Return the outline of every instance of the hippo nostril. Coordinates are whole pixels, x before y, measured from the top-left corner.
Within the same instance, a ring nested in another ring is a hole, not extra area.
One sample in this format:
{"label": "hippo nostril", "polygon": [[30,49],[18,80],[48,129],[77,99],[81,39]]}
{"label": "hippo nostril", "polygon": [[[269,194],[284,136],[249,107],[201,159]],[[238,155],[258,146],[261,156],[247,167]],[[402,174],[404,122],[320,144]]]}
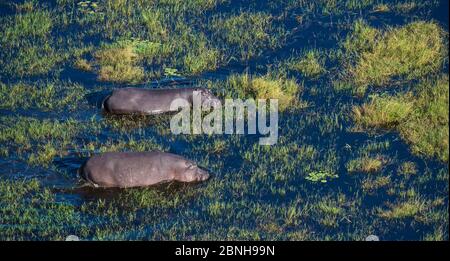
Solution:
{"label": "hippo nostril", "polygon": [[199,181],[203,181],[208,180],[210,176],[208,172],[204,170],[200,169],[198,169],[197,172],[197,180]]}
{"label": "hippo nostril", "polygon": [[209,174],[205,172],[201,177],[201,181],[205,181],[209,179],[210,175]]}

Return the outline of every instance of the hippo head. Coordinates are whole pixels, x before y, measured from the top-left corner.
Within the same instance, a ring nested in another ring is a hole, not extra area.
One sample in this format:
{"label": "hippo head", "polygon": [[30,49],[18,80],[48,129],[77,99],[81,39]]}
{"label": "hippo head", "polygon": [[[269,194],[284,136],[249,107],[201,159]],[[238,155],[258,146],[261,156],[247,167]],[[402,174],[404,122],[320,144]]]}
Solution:
{"label": "hippo head", "polygon": [[203,105],[206,102],[210,103],[208,104],[215,107],[217,106],[221,106],[221,102],[220,99],[215,96],[209,89],[205,88],[196,88],[195,91],[197,91],[201,93],[201,101]]}
{"label": "hippo head", "polygon": [[175,179],[181,182],[199,182],[208,180],[210,176],[208,172],[200,168],[194,163],[190,161],[186,161],[184,164],[183,168],[181,168],[182,171],[176,175]]}

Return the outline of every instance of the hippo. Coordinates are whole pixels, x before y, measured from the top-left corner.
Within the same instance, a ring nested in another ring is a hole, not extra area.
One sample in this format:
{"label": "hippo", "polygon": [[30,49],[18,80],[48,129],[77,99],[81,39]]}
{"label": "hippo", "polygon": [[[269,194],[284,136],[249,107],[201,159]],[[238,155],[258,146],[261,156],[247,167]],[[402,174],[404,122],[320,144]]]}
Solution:
{"label": "hippo", "polygon": [[129,114],[152,115],[170,112],[176,112],[170,108],[172,102],[176,99],[180,98],[184,99],[192,105],[194,92],[197,91],[201,96],[201,102],[209,101],[213,104],[220,101],[213,95],[209,89],[197,87],[195,88],[159,89],[150,89],[127,87],[128,88],[115,89],[111,95],[105,98],[103,102],[103,107],[104,111],[114,114]]}
{"label": "hippo", "polygon": [[197,164],[178,155],[157,151],[152,151],[148,152],[109,152],[93,156],[80,168],[79,172],[82,178],[95,187],[112,188],[112,187],[121,188],[140,187],[153,185],[172,181],[187,182],[197,182],[206,181],[210,176],[208,172],[198,167]]}

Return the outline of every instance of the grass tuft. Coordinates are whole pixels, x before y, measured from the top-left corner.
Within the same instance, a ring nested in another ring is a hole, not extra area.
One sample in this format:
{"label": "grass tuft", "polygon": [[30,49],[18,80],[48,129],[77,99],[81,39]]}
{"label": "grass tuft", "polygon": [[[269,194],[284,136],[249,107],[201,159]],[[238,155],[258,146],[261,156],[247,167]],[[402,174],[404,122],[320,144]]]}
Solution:
{"label": "grass tuft", "polygon": [[370,102],[359,106],[354,106],[352,109],[354,120],[360,125],[367,127],[380,127],[389,128],[394,127],[405,120],[413,110],[414,103],[411,101],[410,94],[406,95],[394,97],[386,96],[373,96]]}
{"label": "grass tuft", "polygon": [[127,46],[108,46],[99,51],[95,53],[95,57],[100,67],[98,73],[98,79],[102,81],[108,81],[122,83],[128,82],[129,83],[136,83],[141,82],[144,78],[144,72],[143,68],[137,65],[140,58],[136,53],[133,47],[131,45]]}
{"label": "grass tuft", "polygon": [[278,99],[279,109],[282,111],[295,103],[297,93],[302,90],[301,88],[294,79],[277,78],[269,75],[261,76],[251,76],[248,74],[243,74],[239,75],[233,75],[228,78],[227,83],[230,89],[237,91],[241,98],[249,98],[250,97],[256,99]]}
{"label": "grass tuft", "polygon": [[273,17],[268,14],[260,12],[256,13],[242,12],[240,14],[226,18],[217,18],[213,21],[212,26],[218,37],[224,40],[228,45],[237,46],[242,60],[247,60],[261,53],[261,49],[266,48],[274,48],[279,45],[279,41],[282,39],[283,33],[282,31],[275,31],[273,23]]}
{"label": "grass tuft", "polygon": [[437,158],[448,163],[449,155],[449,80],[447,75],[437,79],[424,81],[419,86],[419,92],[414,103],[414,110],[408,118],[398,127],[401,137],[407,141],[411,146],[413,153]]}
{"label": "grass tuft", "polygon": [[349,76],[361,93],[368,86],[384,86],[389,84],[398,79],[412,80],[425,76],[430,73],[438,71],[441,67],[446,56],[446,42],[444,38],[444,31],[439,25],[433,22],[426,22],[420,21],[411,23],[401,27],[390,27],[383,31],[370,27],[365,22],[359,21],[355,23],[353,30],[344,43],[344,48],[348,56],[354,64],[350,65],[348,69]]}
{"label": "grass tuft", "polygon": [[353,107],[353,118],[358,125],[365,127],[386,127],[396,129],[404,140],[411,145],[413,153],[430,157],[435,157],[442,161],[448,161],[449,155],[449,115],[448,111],[449,101],[449,83],[448,76],[444,75],[436,79],[425,80],[418,85],[416,96],[409,93],[393,97],[385,96],[381,97],[377,96],[373,98],[370,102],[359,106]]}
{"label": "grass tuft", "polygon": [[354,172],[361,172],[368,173],[379,172],[382,168],[384,164],[384,160],[380,157],[374,157],[365,156],[352,160],[350,160],[346,165],[347,171],[351,173]]}
{"label": "grass tuft", "polygon": [[59,110],[65,108],[74,108],[78,106],[83,97],[86,92],[84,88],[79,84],[68,82],[54,81],[56,82],[40,82],[33,84],[29,84],[22,82],[20,82],[11,86],[0,83],[0,108],[13,109],[11,110],[36,108],[47,111],[48,110]]}
{"label": "grass tuft", "polygon": [[289,69],[294,70],[300,72],[303,76],[311,78],[318,78],[321,74],[325,72],[324,61],[319,51],[315,50],[310,50],[304,53],[301,59],[288,61],[288,65]]}

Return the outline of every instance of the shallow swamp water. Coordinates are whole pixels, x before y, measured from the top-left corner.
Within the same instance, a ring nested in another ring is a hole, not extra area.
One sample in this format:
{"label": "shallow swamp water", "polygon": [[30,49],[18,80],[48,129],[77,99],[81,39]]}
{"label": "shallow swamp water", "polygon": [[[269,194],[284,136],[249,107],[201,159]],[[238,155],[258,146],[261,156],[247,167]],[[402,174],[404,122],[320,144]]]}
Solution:
{"label": "shallow swamp water", "polygon": [[[448,240],[449,173],[447,160],[417,152],[397,128],[359,128],[354,120],[352,108],[366,103],[376,95],[394,95],[411,91],[426,79],[448,75],[448,52],[437,70],[406,79],[395,75],[381,87],[370,84],[361,96],[344,87],[348,60],[344,46],[356,22],[361,20],[380,31],[398,28],[417,21],[431,22],[442,28],[444,42],[448,37],[448,1],[306,1],[275,0],[261,1],[192,0],[128,1],[124,0],[86,1],[58,0],[54,1],[0,1],[1,36],[0,65],[0,231],[0,240],[62,240],[73,233],[83,240],[363,240],[372,233],[382,240]],[[294,79],[297,87],[291,106],[279,113],[279,137],[276,145],[264,146],[258,144],[258,135],[175,135],[170,132],[170,116],[113,116],[102,113],[101,102],[113,89],[132,86],[146,88],[180,88],[194,86],[208,87],[221,98],[242,95],[240,84],[231,84],[229,80],[234,74]],[[77,170],[91,155],[107,151],[143,151],[155,149],[175,153],[194,161],[211,173],[211,179],[201,184],[169,183],[147,188],[109,189],[86,187]],[[116,60],[107,50],[127,51],[129,47],[135,49]],[[307,57],[297,71],[290,65],[303,57]],[[308,51],[318,56],[318,66],[306,62],[313,60]]]}

